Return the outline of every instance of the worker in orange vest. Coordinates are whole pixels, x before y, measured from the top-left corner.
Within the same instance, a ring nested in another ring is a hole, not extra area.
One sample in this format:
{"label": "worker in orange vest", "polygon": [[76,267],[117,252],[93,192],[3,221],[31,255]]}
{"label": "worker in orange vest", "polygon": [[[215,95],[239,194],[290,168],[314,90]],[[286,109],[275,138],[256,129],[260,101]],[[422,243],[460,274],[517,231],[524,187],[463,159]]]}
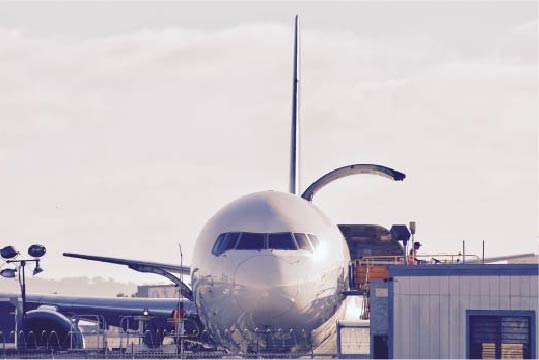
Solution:
{"label": "worker in orange vest", "polygon": [[421,246],[420,242],[414,242],[413,246],[410,250],[408,258],[408,264],[414,265],[412,264],[417,264],[421,263],[421,260],[418,260],[416,257],[417,252]]}

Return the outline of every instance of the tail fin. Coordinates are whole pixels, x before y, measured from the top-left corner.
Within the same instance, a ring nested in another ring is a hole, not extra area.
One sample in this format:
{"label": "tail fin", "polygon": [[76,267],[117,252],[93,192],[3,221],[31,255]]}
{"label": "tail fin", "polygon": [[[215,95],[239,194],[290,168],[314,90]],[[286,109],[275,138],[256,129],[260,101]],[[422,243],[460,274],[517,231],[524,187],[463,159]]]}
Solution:
{"label": "tail fin", "polygon": [[300,194],[299,173],[299,160],[300,155],[299,151],[300,145],[299,106],[299,74],[300,62],[299,55],[300,51],[299,34],[299,15],[296,15],[295,20],[294,52],[293,84],[292,114],[291,135],[291,148],[290,171],[290,175],[289,192],[298,195]]}

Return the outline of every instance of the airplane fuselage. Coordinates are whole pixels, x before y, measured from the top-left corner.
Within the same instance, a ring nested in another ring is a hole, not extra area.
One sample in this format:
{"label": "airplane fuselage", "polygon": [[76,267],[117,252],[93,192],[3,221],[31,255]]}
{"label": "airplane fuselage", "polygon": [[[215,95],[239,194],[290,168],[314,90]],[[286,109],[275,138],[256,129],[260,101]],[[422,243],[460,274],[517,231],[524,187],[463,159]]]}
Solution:
{"label": "airplane fuselage", "polygon": [[191,274],[196,307],[202,323],[216,341],[226,347],[236,347],[248,349],[256,337],[257,347],[271,348],[271,336],[278,337],[285,348],[301,349],[311,345],[312,340],[310,334],[333,316],[343,301],[342,293],[345,289],[349,254],[345,240],[335,224],[312,203],[292,194],[272,191],[267,191],[247,195],[227,205],[209,220],[199,236],[195,247]]}

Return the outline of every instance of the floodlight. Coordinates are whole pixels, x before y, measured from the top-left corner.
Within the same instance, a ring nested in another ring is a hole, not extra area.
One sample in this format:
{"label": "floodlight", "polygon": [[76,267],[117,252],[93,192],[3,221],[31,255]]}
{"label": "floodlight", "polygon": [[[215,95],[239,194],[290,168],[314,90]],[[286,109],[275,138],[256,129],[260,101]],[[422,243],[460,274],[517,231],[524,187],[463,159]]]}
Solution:
{"label": "floodlight", "polygon": [[31,257],[38,258],[39,258],[45,255],[46,253],[46,249],[43,245],[37,244],[33,244],[35,245],[31,245],[28,249],[28,253]]}
{"label": "floodlight", "polygon": [[33,274],[34,276],[43,271],[43,267],[42,269],[38,260],[36,263],[35,269],[34,267]]}
{"label": "floodlight", "polygon": [[406,226],[407,225],[400,224],[396,224],[391,227],[390,231],[391,237],[392,235],[393,240],[399,241],[403,241],[403,243],[405,243],[409,240],[410,236],[410,232]]}
{"label": "floodlight", "polygon": [[6,246],[0,250],[0,256],[5,259],[11,259],[19,255],[19,252],[12,246]]}
{"label": "floodlight", "polygon": [[10,268],[7,268],[0,271],[0,276],[7,278],[14,278],[16,275],[16,271],[18,270]]}
{"label": "floodlight", "polygon": [[414,221],[410,221],[409,226],[411,234],[414,235],[416,232],[416,222]]}

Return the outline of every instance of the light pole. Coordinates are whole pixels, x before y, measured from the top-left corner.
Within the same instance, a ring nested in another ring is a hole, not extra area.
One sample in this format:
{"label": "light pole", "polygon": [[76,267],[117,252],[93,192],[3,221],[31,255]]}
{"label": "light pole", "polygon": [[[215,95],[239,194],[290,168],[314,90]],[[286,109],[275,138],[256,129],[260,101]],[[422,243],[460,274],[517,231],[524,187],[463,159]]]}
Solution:
{"label": "light pole", "polygon": [[182,287],[184,283],[183,272],[183,253],[181,243],[178,244],[180,251],[180,264],[181,270],[180,275],[180,279],[181,285],[180,283],[179,297],[178,312],[180,323],[179,322],[178,336],[180,351],[181,356],[183,357],[183,340],[184,322],[183,324],[184,309],[182,291]]}
{"label": "light pole", "polygon": [[5,259],[7,264],[15,264],[15,268],[7,268],[0,271],[0,275],[7,278],[14,278],[18,273],[18,279],[21,290],[22,306],[21,328],[24,335],[24,329],[27,309],[26,294],[25,271],[27,263],[33,262],[35,265],[33,272],[33,276],[43,271],[40,265],[40,259],[46,254],[46,249],[43,245],[35,244],[28,247],[28,255],[33,258],[29,259],[16,259],[21,254],[12,246],[6,246],[0,250],[0,256]]}

